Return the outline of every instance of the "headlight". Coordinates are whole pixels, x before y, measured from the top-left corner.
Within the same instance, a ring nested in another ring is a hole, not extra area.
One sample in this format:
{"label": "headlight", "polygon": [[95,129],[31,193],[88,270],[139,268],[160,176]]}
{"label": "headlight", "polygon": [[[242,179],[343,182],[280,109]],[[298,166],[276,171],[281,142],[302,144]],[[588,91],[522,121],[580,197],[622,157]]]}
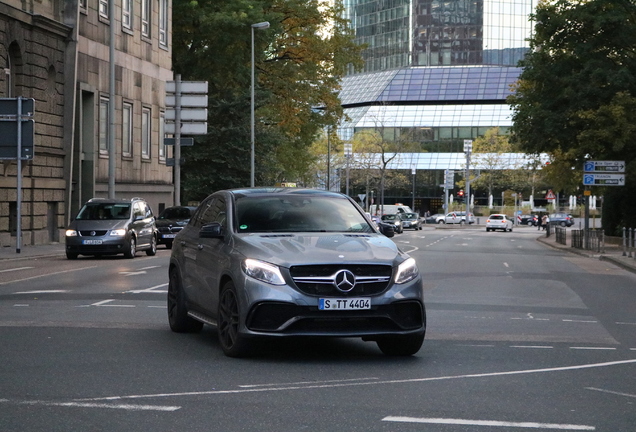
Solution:
{"label": "headlight", "polygon": [[395,284],[403,284],[412,280],[420,273],[413,258],[409,258],[398,266],[398,269],[395,278]]}
{"label": "headlight", "polygon": [[126,234],[126,230],[124,229],[114,229],[116,230],[111,230],[110,233],[111,236],[125,236]]}
{"label": "headlight", "polygon": [[264,262],[252,259],[245,259],[242,264],[242,268],[246,275],[269,284],[276,285],[285,285],[284,279],[278,267]]}
{"label": "headlight", "polygon": [[65,231],[65,236],[68,237],[76,236],[78,235],[76,230],[70,229],[69,229]]}

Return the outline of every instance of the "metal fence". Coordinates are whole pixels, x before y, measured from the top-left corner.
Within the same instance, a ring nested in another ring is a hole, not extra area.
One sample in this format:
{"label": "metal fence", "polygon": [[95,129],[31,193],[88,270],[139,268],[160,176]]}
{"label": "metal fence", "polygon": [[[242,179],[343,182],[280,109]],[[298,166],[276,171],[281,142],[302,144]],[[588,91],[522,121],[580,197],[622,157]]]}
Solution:
{"label": "metal fence", "polygon": [[623,252],[622,256],[627,256],[631,258],[633,256],[636,260],[636,228],[629,228],[623,227],[622,232],[623,230],[622,244]]}
{"label": "metal fence", "polygon": [[571,246],[575,248],[596,251],[600,253],[605,253],[605,237],[603,229],[582,229],[580,230],[572,230],[571,233],[572,237]]}

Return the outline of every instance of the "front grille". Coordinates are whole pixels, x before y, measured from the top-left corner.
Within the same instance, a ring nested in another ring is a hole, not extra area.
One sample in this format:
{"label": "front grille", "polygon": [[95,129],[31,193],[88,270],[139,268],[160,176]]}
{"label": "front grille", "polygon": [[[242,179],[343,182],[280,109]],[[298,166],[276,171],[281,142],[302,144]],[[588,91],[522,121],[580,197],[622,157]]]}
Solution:
{"label": "front grille", "polygon": [[[386,290],[389,286],[392,274],[392,267],[387,265],[350,265],[322,265],[294,266],[290,268],[290,273],[297,288],[302,292],[308,295],[315,296],[368,296],[380,294]],[[336,287],[335,282],[335,275],[342,270],[348,270],[354,274],[356,281],[355,286],[345,294]]]}
{"label": "front grille", "polygon": [[183,229],[183,227],[179,226],[160,226],[162,227],[157,227],[159,233],[166,234],[173,233],[177,233]]}
{"label": "front grille", "polygon": [[422,306],[418,301],[410,300],[376,307],[370,310],[350,311],[321,311],[314,307],[304,307],[293,304],[273,302],[264,302],[255,306],[248,315],[247,326],[251,331],[272,332],[287,334],[321,334],[344,335],[380,332],[395,332],[415,330],[425,326],[425,317]]}
{"label": "front grille", "polygon": [[82,237],[99,237],[104,236],[107,234],[108,230],[83,230],[79,232]]}

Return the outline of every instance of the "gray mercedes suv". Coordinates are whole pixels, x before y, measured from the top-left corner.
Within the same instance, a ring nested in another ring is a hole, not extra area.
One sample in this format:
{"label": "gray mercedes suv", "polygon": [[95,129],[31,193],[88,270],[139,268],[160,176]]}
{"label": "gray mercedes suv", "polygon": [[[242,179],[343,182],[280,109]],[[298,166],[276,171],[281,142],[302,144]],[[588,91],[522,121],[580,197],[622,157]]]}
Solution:
{"label": "gray mercedes suv", "polygon": [[200,205],[188,224],[175,236],[170,261],[167,305],[170,328],[176,332],[199,332],[205,323],[217,327],[221,347],[227,356],[239,357],[253,353],[253,338],[304,336],[354,337],[376,342],[381,351],[388,355],[413,355],[419,350],[425,337],[426,319],[421,276],[414,260],[398,248],[394,242],[379,232],[353,200],[342,194],[318,190],[285,188],[249,188],[219,191],[207,197]]}

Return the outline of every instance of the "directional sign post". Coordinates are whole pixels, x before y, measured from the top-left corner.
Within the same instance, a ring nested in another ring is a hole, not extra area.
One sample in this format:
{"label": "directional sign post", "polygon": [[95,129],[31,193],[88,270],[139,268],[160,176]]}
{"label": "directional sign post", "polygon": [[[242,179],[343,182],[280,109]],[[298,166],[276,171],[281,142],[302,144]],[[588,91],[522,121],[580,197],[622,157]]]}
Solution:
{"label": "directional sign post", "polygon": [[584,163],[584,172],[601,173],[623,173],[625,168],[625,161],[588,161]]}
{"label": "directional sign post", "polygon": [[174,135],[174,142],[170,143],[174,146],[172,162],[174,167],[174,205],[181,205],[180,188],[180,167],[183,162],[181,155],[181,146],[184,145],[182,135],[207,135],[207,128],[208,82],[181,81],[181,76],[176,74],[175,81],[166,82],[166,122],[164,126],[165,133]]}
{"label": "directional sign post", "polygon": [[585,173],[583,177],[583,185],[590,186],[624,186],[625,182],[625,174],[613,174]]}

